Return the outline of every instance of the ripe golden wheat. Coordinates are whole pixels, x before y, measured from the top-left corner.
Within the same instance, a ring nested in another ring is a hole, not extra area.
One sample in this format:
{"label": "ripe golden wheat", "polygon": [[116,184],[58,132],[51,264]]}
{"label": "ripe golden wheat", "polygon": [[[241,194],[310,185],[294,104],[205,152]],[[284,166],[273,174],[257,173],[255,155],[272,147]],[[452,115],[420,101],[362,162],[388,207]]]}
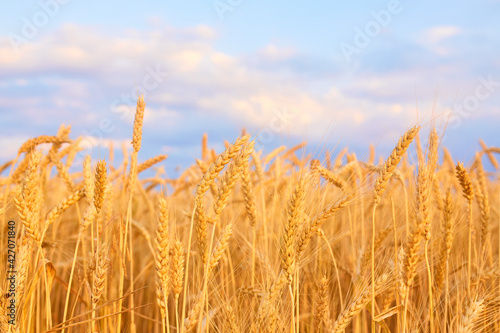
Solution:
{"label": "ripe golden wheat", "polygon": [[[257,140],[245,132],[218,155],[210,146],[207,134],[201,139],[200,156],[176,178],[167,178],[162,168],[153,168],[168,158],[164,154],[141,160],[143,120],[147,108],[143,97],[138,98],[130,155],[125,146],[123,162],[117,164],[111,147],[106,158],[93,162],[88,155],[78,166],[73,162],[80,151],[78,139],[70,139],[70,126],[62,126],[55,136],[45,135],[29,139],[19,148],[17,156],[0,167],[0,249],[0,332],[296,332],[500,332],[500,172],[496,156],[500,150],[481,141],[476,156],[470,163],[457,162],[440,144],[438,131],[414,126],[404,133],[387,159],[370,146],[370,157],[360,158],[346,149],[327,152],[322,156],[304,156],[305,142],[290,148],[281,146],[265,155]],[[8,256],[9,238],[15,241],[15,257]],[[15,274],[15,284],[3,277]],[[415,159],[407,155],[409,151],[416,151]],[[429,132],[427,144],[420,141]],[[142,178],[148,169],[153,176]]]}

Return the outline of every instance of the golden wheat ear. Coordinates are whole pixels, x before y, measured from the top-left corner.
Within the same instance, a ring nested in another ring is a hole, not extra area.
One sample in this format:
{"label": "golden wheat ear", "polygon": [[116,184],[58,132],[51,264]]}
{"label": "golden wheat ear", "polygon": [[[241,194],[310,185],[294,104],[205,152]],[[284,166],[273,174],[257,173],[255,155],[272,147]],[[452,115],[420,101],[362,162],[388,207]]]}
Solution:
{"label": "golden wheat ear", "polygon": [[389,157],[384,164],[375,184],[374,199],[376,204],[380,201],[381,197],[387,186],[389,181],[393,174],[402,157],[405,153],[409,147],[409,146],[419,131],[420,127],[414,126],[405,132],[394,149]]}

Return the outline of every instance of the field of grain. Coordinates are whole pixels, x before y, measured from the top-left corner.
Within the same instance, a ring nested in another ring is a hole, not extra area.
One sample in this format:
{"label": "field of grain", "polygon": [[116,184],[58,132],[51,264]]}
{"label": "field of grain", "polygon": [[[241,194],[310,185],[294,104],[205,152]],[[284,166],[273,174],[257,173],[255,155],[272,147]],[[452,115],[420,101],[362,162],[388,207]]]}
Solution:
{"label": "field of grain", "polygon": [[[220,152],[209,149],[206,135],[202,139],[199,158],[176,179],[166,179],[160,172],[149,178],[140,175],[168,157],[161,155],[143,162],[140,152],[145,103],[142,97],[138,100],[132,139],[132,152],[117,162],[112,153],[97,162],[86,157],[82,165],[72,165],[80,142],[69,138],[70,128],[63,125],[55,136],[38,136],[22,144],[13,160],[0,167],[0,251],[0,332],[399,332],[499,332],[500,318],[500,199],[499,166],[495,156],[500,149],[483,145],[472,163],[454,160],[433,128],[416,126],[403,133],[390,156],[379,156],[373,147],[364,161],[346,149],[313,158],[304,155],[304,144],[262,153],[252,135],[244,133]],[[408,158],[410,146],[417,154]]]}

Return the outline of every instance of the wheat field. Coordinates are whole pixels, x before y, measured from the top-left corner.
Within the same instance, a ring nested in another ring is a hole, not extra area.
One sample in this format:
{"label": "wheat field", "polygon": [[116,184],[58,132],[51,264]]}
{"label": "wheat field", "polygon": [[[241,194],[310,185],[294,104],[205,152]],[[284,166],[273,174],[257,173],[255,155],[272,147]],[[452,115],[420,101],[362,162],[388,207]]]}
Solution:
{"label": "wheat field", "polygon": [[[0,167],[0,249],[0,332],[410,332],[500,332],[500,199],[499,166],[495,156],[500,150],[482,143],[472,163],[456,161],[441,143],[441,137],[434,128],[415,126],[404,132],[389,156],[379,156],[373,147],[364,161],[346,149],[315,158],[304,154],[305,143],[262,153],[253,136],[244,132],[221,153],[209,148],[207,135],[202,138],[199,158],[176,179],[167,179],[158,167],[154,177],[141,176],[169,157],[162,154],[143,162],[140,152],[145,104],[143,97],[138,99],[130,154],[125,148],[123,161],[115,161],[112,147],[105,159],[95,161],[88,156],[78,166],[73,163],[79,151],[79,139],[69,139],[70,126],[62,126],[56,135],[31,138],[19,148],[17,157]],[[410,158],[410,148],[417,153]]]}

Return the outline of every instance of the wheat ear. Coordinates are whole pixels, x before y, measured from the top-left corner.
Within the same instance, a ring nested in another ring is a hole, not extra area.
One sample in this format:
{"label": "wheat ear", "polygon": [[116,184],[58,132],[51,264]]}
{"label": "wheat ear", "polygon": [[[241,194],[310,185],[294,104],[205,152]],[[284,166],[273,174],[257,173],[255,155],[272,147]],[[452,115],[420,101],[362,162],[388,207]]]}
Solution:
{"label": "wheat ear", "polygon": [[167,302],[170,287],[169,274],[169,262],[168,258],[169,252],[168,227],[168,213],[166,201],[161,195],[159,201],[159,207],[160,213],[159,213],[157,234],[156,243],[156,261],[157,283],[157,302],[160,309],[163,320],[166,318]]}
{"label": "wheat ear", "polygon": [[431,174],[435,171],[437,165],[438,159],[439,137],[435,128],[433,127],[430,133],[428,141],[428,145],[427,164],[429,166],[429,170]]}
{"label": "wheat ear", "polygon": [[416,269],[418,262],[420,258],[419,253],[424,232],[424,224],[421,216],[417,216],[417,220],[412,232],[408,236],[408,238],[405,253],[404,251],[403,268],[402,285],[400,285],[400,296],[403,303],[406,304],[406,299],[407,299],[409,290],[412,285],[413,280],[416,274]]}
{"label": "wheat ear", "polygon": [[172,288],[174,293],[175,301],[178,302],[179,297],[182,291],[183,286],[184,272],[184,266],[185,256],[184,249],[182,243],[177,239],[173,248],[173,253],[171,265],[171,272]]}
{"label": "wheat ear", "polygon": [[142,94],[138,99],[137,103],[134,123],[133,132],[133,137],[132,142],[133,148],[135,152],[139,152],[140,148],[141,148],[142,136],[143,121],[145,110],[146,104],[144,100],[144,96]]}
{"label": "wheat ear", "polygon": [[48,136],[45,135],[30,139],[23,143],[19,149],[18,152],[20,154],[29,152],[35,149],[38,145],[46,143],[59,144],[71,142],[68,138],[63,138],[56,136]]}
{"label": "wheat ear", "polygon": [[252,158],[255,166],[255,170],[259,180],[262,181],[264,178],[264,171],[260,157],[258,153],[254,151],[252,154]]}
{"label": "wheat ear", "polygon": [[[353,302],[345,309],[341,312],[338,318],[334,323],[332,332],[336,333],[340,333],[344,331],[346,327],[350,324],[352,320],[358,313],[362,311],[372,298],[371,290],[366,290]],[[382,276],[378,278],[375,282],[375,292],[378,293],[385,285],[388,279],[389,275],[384,273]]]}
{"label": "wheat ear", "polygon": [[463,194],[464,198],[468,200],[469,202],[473,200],[474,192],[471,180],[468,173],[465,169],[462,163],[458,162],[456,167],[457,177],[459,181],[463,191]]}
{"label": "wheat ear", "polygon": [[[28,283],[28,279],[30,267],[30,261],[32,253],[31,253],[33,241],[31,237],[24,237],[21,248],[21,260],[17,260],[17,267],[18,277],[16,295],[16,303],[19,308],[23,307],[21,302],[26,303],[26,297],[25,290]],[[21,332],[21,330],[18,331]]]}
{"label": "wheat ear", "polygon": [[265,156],[264,162],[263,160],[264,165],[267,165],[271,160],[277,156],[282,152],[286,150],[287,147],[283,145],[275,149]]}
{"label": "wheat ear", "polygon": [[228,246],[230,237],[231,237],[233,230],[233,224],[228,224],[223,230],[220,238],[215,246],[210,258],[208,270],[208,274],[207,279],[218,264],[223,254],[226,250]]}
{"label": "wheat ear", "polygon": [[97,324],[95,319],[96,311],[96,306],[100,299],[104,290],[107,271],[109,266],[109,262],[110,260],[107,256],[107,247],[105,243],[103,243],[98,250],[96,259],[95,268],[93,279],[92,302],[92,306],[94,310],[92,313],[93,322],[92,320],[93,332],[97,332]]}
{"label": "wheat ear", "polygon": [[180,325],[179,321],[178,304],[180,295],[183,289],[184,273],[184,268],[185,256],[184,249],[182,243],[177,239],[173,247],[173,252],[171,266],[171,280],[172,288],[174,293],[175,307],[176,328],[179,330]]}
{"label": "wheat ear", "polygon": [[292,279],[295,267],[296,254],[295,250],[296,238],[296,234],[301,221],[302,211],[304,203],[305,195],[306,178],[302,177],[299,181],[294,190],[289,203],[288,212],[288,218],[285,224],[282,243],[280,251],[282,267],[288,281],[288,285],[292,283]]}
{"label": "wheat ear", "polygon": [[400,138],[398,143],[385,163],[377,179],[375,184],[374,199],[376,204],[380,201],[381,197],[387,186],[389,181],[393,174],[402,157],[405,153],[411,143],[419,131],[420,127],[414,126],[405,132],[403,136]]}
{"label": "wheat ear", "polygon": [[259,306],[257,314],[257,327],[264,330],[265,323],[265,319],[270,317],[272,318],[274,313],[273,311],[276,300],[282,291],[285,286],[288,282],[287,276],[282,269],[270,288],[266,293]]}
{"label": "wheat ear", "polygon": [[486,178],[480,154],[476,154],[476,170],[478,182],[478,193],[477,197],[480,208],[481,218],[481,245],[484,253],[486,253],[489,244],[487,244],[489,231],[490,209],[489,198],[488,191],[486,185]]}
{"label": "wheat ear", "polygon": [[317,291],[318,291],[316,304],[314,310],[314,324],[316,332],[323,332],[323,324],[327,321],[329,317],[328,310],[328,279],[324,276],[323,276],[317,286]]}
{"label": "wheat ear", "polygon": [[319,173],[322,177],[333,185],[339,188],[343,191],[346,192],[348,188],[348,186],[346,182],[341,178],[329,170],[325,168],[320,165],[316,166],[316,167]]}
{"label": "wheat ear", "polygon": [[158,155],[143,162],[137,166],[137,173],[140,173],[148,169],[154,165],[161,162],[167,158],[169,156],[167,155]]}
{"label": "wheat ear", "polygon": [[216,221],[218,219],[222,211],[225,207],[227,203],[229,195],[231,192],[238,178],[242,172],[246,162],[247,162],[250,155],[253,150],[255,142],[253,141],[245,146],[234,160],[225,174],[221,181],[220,189],[218,195],[217,199],[214,205],[215,219]]}
{"label": "wheat ear", "polygon": [[476,320],[480,317],[484,308],[484,299],[477,300],[473,300],[469,301],[464,310],[461,320],[457,329],[457,333],[468,333],[473,332],[474,324]]}
{"label": "wheat ear", "polygon": [[251,179],[248,158],[244,164],[242,168],[241,178],[242,182],[242,190],[245,204],[246,212],[248,216],[251,226],[255,226],[256,220],[256,214],[257,216],[256,209],[255,198],[253,190],[253,185]]}
{"label": "wheat ear", "polygon": [[239,333],[240,329],[237,324],[236,319],[235,313],[233,309],[230,304],[225,305],[226,315],[225,317],[227,324],[230,333]]}
{"label": "wheat ear", "polygon": [[219,175],[219,173],[237,154],[248,141],[251,136],[244,136],[244,137],[237,139],[233,145],[231,145],[220,155],[216,159],[204,175],[197,187],[195,195],[195,213],[194,217],[196,225],[196,232],[197,236],[199,253],[203,263],[207,262],[208,251],[207,236],[207,229],[208,221],[204,211],[203,198],[204,195],[214,182],[215,178]]}
{"label": "wheat ear", "polygon": [[297,243],[296,251],[297,257],[300,261],[302,255],[310,241],[313,235],[317,233],[322,224],[329,218],[333,216],[336,212],[347,206],[351,201],[355,194],[350,194],[341,200],[337,203],[330,206],[326,208],[317,216],[312,220],[310,222],[306,222],[298,238]]}
{"label": "wheat ear", "polygon": [[435,281],[437,292],[436,298],[440,295],[442,290],[444,281],[446,276],[448,275],[446,271],[447,263],[451,250],[453,242],[453,229],[454,229],[452,217],[453,211],[453,204],[452,199],[451,192],[452,191],[448,190],[444,199],[443,219],[442,228],[443,237],[442,240],[439,262],[439,265],[437,269]]}
{"label": "wheat ear", "polygon": [[83,162],[83,180],[85,192],[87,199],[87,200],[90,205],[93,201],[94,195],[94,188],[95,184],[93,180],[91,165],[91,159],[90,155],[86,155]]}
{"label": "wheat ear", "polygon": [[468,214],[469,212],[468,221],[469,228],[468,243],[468,291],[470,296],[470,286],[472,274],[472,234],[473,230],[472,209],[472,202],[474,195],[474,190],[468,173],[465,169],[463,165],[459,162],[456,167],[456,171],[457,177],[462,188],[464,197],[468,202]]}
{"label": "wheat ear", "polygon": [[20,187],[15,196],[14,199],[18,214],[24,226],[25,226],[27,235],[38,245],[40,245],[40,234],[38,222],[39,222],[39,212],[41,201],[40,195],[38,167],[40,163],[42,155],[41,151],[36,151],[31,156],[29,165],[24,184]]}
{"label": "wheat ear", "polygon": [[94,196],[93,200],[98,214],[102,207],[105,197],[107,185],[107,170],[105,161],[99,161],[96,166],[94,191]]}
{"label": "wheat ear", "polygon": [[479,142],[484,151],[487,155],[487,156],[491,163],[497,171],[500,167],[499,164],[495,157],[490,150],[483,140],[480,139]]}
{"label": "wheat ear", "polygon": [[45,230],[51,224],[66,210],[81,199],[86,196],[85,190],[81,189],[76,191],[72,194],[64,199],[49,212],[45,221]]}

